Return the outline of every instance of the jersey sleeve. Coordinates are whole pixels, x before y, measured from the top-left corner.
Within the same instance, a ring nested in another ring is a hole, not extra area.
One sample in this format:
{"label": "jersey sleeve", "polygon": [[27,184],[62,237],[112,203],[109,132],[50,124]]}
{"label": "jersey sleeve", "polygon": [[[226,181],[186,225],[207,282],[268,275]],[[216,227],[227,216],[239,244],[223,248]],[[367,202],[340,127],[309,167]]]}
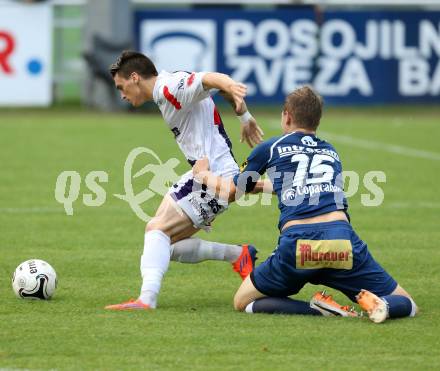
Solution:
{"label": "jersey sleeve", "polygon": [[190,108],[192,103],[196,103],[210,96],[212,92],[204,89],[202,81],[205,72],[192,72],[194,73],[184,75],[180,74],[175,76],[163,85],[163,95],[169,104],[173,105],[178,110],[185,110]]}
{"label": "jersey sleeve", "polygon": [[251,192],[254,188],[256,184],[259,179],[265,172],[267,168],[270,157],[270,148],[273,141],[267,141],[258,145],[251,153],[247,159],[240,168],[240,173],[234,176],[233,180],[236,187],[245,192]]}

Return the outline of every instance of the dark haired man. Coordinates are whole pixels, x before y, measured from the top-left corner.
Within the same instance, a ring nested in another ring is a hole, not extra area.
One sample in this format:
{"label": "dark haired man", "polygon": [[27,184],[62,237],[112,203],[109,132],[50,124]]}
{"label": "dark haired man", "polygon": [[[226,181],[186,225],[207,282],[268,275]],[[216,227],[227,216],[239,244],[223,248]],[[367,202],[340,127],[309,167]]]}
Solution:
{"label": "dark haired man", "polygon": [[[163,71],[158,73],[152,61],[143,54],[133,51],[124,51],[110,69],[116,87],[120,92],[122,99],[126,100],[136,107],[152,100],[156,103],[183,153],[192,166],[198,158],[208,157],[211,161],[213,172],[224,177],[231,177],[240,172],[231,151],[231,143],[224,128],[220,116],[210,95],[216,88],[232,104],[241,124],[241,139],[246,141],[251,147],[260,142],[263,133],[247,109],[244,99],[246,88],[243,84],[236,82],[226,75],[218,73],[185,72],[181,71],[170,73]],[[155,308],[163,276],[168,268],[170,259],[187,263],[195,263],[206,260],[221,260],[231,262],[235,271],[244,279],[253,268],[256,251],[252,245],[231,245],[206,241],[196,238],[188,238],[201,229],[208,229],[216,216],[226,210],[227,204],[218,199],[210,192],[193,180],[192,171],[188,171],[177,183],[173,185],[165,196],[154,217],[146,226],[143,254],[141,258],[141,272],[143,281],[139,299],[109,306],[105,309],[118,310],[148,309]]]}
{"label": "dark haired man", "polygon": [[[278,226],[281,233],[277,248],[267,260],[253,270],[238,289],[234,299],[234,309],[251,313],[276,313],[293,314],[358,316],[349,306],[342,306],[335,302],[330,295],[318,292],[312,298],[310,303],[292,299],[287,297],[298,293],[306,283],[320,284],[339,290],[366,311],[373,322],[380,323],[389,317],[394,318],[416,315],[417,306],[408,293],[373,259],[366,245],[356,234],[350,225],[347,210],[348,206],[343,192],[342,181],[342,167],[338,154],[332,145],[318,138],[316,134],[322,112],[322,99],[310,87],[301,87],[287,96],[282,114],[281,125],[284,135],[264,142],[255,148],[248,158],[245,169],[231,180],[223,179],[209,172],[209,159],[199,160],[193,168],[194,177],[224,198],[234,199],[238,191],[247,192],[273,189],[279,198],[280,217]],[[257,179],[266,171],[272,184],[265,184]]]}

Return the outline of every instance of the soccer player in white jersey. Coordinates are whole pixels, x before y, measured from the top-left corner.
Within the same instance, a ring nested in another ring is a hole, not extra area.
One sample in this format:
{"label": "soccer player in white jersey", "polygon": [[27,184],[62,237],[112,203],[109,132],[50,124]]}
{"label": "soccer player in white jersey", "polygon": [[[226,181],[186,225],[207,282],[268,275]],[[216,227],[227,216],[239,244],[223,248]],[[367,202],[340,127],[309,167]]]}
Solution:
{"label": "soccer player in white jersey", "polygon": [[[124,51],[110,68],[116,87],[120,92],[121,98],[129,102],[135,107],[152,100],[157,104],[165,120],[187,160],[192,166],[199,158],[208,157],[212,166],[212,171],[221,177],[232,177],[240,171],[231,152],[231,142],[227,136],[219,114],[211,97],[213,91],[218,90],[232,105],[241,123],[241,141],[246,141],[251,147],[261,142],[263,133],[248,111],[245,103],[246,87],[224,74],[212,72],[186,72],[182,71],[171,73],[163,71],[158,73],[152,61],[143,54],[132,51]],[[212,242],[190,237],[201,229],[208,228],[217,215],[226,210],[227,204],[217,198],[203,186],[193,181],[192,171],[190,169],[169,191],[164,197],[153,219],[147,223],[144,244],[144,250],[141,259],[142,288],[139,299],[109,306],[105,309],[118,310],[149,309],[156,308],[158,295],[163,277],[168,268],[170,259],[187,263],[195,263],[206,260],[222,260],[230,262],[243,279],[252,271],[256,257],[256,249],[250,245],[231,245]]]}

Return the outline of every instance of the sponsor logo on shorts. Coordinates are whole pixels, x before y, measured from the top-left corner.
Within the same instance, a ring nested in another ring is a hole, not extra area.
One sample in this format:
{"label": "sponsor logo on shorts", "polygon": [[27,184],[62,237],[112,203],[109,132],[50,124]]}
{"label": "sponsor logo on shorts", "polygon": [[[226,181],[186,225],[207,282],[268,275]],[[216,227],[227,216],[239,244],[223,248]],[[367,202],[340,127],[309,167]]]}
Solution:
{"label": "sponsor logo on shorts", "polygon": [[173,133],[175,138],[176,138],[181,134],[179,129],[176,127],[172,128],[171,130]]}
{"label": "sponsor logo on shorts", "polygon": [[322,268],[345,269],[352,269],[353,265],[353,259],[352,246],[350,240],[298,240],[296,246],[296,269],[318,269]]}
{"label": "sponsor logo on shorts", "polygon": [[207,211],[208,210],[205,210],[197,198],[193,195],[189,197],[189,200],[191,204],[196,215],[200,216],[205,223],[209,222],[209,215]]}
{"label": "sponsor logo on shorts", "polygon": [[222,206],[218,204],[218,201],[214,198],[207,203],[211,209],[214,214],[217,214],[222,208]]}

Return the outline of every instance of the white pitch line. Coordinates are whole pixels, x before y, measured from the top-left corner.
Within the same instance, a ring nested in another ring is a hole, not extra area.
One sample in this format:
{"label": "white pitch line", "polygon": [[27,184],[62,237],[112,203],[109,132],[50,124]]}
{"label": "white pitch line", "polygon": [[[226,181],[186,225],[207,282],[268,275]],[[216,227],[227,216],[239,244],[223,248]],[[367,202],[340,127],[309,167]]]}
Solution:
{"label": "white pitch line", "polygon": [[[377,150],[411,157],[427,159],[436,161],[440,161],[440,153],[416,149],[408,147],[386,143],[376,141],[372,139],[368,140],[364,139],[359,139],[354,137],[336,134],[320,130],[318,132],[318,137],[322,137],[326,139],[359,148],[362,148],[372,150]],[[279,121],[270,121],[271,126],[279,127]]]}
{"label": "white pitch line", "polygon": [[349,136],[342,135],[330,133],[325,131],[319,131],[319,136],[322,135],[323,137],[332,141],[341,143],[357,147],[373,150],[378,150],[395,154],[403,155],[405,156],[440,161],[440,153],[416,149],[408,147],[402,146],[386,143],[370,140],[360,139]]}
{"label": "white pitch line", "polygon": [[0,213],[14,213],[12,214],[19,213],[57,213],[64,212],[63,208],[47,207],[7,207],[3,208],[0,208]]}
{"label": "white pitch line", "polygon": [[435,209],[440,208],[440,203],[430,202],[407,202],[404,201],[400,202],[391,202],[389,203],[389,207],[396,208],[407,208],[426,209]]}
{"label": "white pitch line", "polygon": [[378,208],[383,209],[440,209],[440,203],[433,203],[421,201],[422,202],[416,201],[411,202],[407,201],[397,202],[392,201],[388,202],[386,200],[386,194],[385,196],[385,201],[381,205],[375,206],[366,206],[359,203],[349,202],[349,209],[365,208],[372,209]]}
{"label": "white pitch line", "polygon": [[[62,205],[59,207],[10,207],[0,208],[0,214],[41,214],[58,213],[65,214],[65,210],[64,210]],[[74,212],[83,212],[89,210],[93,211],[101,207],[86,207],[82,206],[77,208],[73,207]],[[121,211],[127,208],[115,206],[103,206],[106,210],[106,211],[110,210],[115,211]],[[128,210],[130,210],[129,206]]]}

